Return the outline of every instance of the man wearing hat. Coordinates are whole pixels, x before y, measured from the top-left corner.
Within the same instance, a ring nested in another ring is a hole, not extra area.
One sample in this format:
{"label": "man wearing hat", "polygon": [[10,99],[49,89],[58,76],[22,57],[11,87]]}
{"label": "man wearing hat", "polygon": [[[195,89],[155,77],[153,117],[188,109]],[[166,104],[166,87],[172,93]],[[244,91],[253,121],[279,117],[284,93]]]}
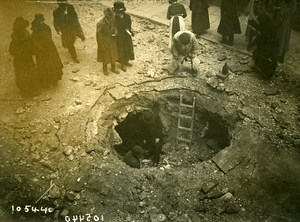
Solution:
{"label": "man wearing hat", "polygon": [[32,23],[32,32],[31,36],[35,44],[36,50],[36,58],[38,75],[41,82],[42,86],[46,88],[54,86],[57,84],[58,80],[61,80],[63,64],[62,63],[55,45],[52,40],[52,36],[51,29],[48,25],[44,23],[44,18],[43,14],[39,13],[35,15],[35,18]]}
{"label": "man wearing hat", "polygon": [[121,69],[125,72],[126,72],[126,66],[132,66],[129,62],[129,60],[134,60],[134,52],[132,38],[134,35],[132,31],[131,24],[132,24],[131,17],[127,14],[125,13],[126,9],[123,2],[119,1],[116,1],[113,6],[113,10],[116,14],[115,22],[117,30],[117,45],[119,57],[119,61],[121,65]]}
{"label": "man wearing hat", "polygon": [[187,31],[180,31],[178,32],[174,35],[172,44],[171,48],[171,52],[173,56],[172,62],[168,68],[168,72],[173,75],[177,69],[179,69],[180,65],[182,65],[184,61],[190,61],[192,65],[192,67],[193,75],[197,75],[199,72],[199,61],[196,56],[199,49],[199,45],[195,36],[192,32],[185,30]]}
{"label": "man wearing hat", "polygon": [[59,6],[58,8],[54,10],[53,14],[54,20],[54,26],[57,33],[61,35],[61,36],[63,47],[68,49],[71,55],[74,62],[79,63],[79,61],[77,57],[77,55],[74,44],[75,44],[76,37],[79,37],[83,42],[85,39],[85,37],[83,33],[82,29],[78,20],[78,16],[72,4],[67,3],[67,0],[57,0]]}
{"label": "man wearing hat", "polygon": [[114,20],[114,14],[111,8],[106,8],[104,11],[104,16],[97,24],[97,28],[96,37],[98,46],[97,57],[97,61],[99,62],[103,62],[103,71],[104,75],[108,75],[107,63],[111,63],[111,71],[119,75],[119,71],[116,70],[115,62],[118,60],[118,54],[116,42],[116,30]]}

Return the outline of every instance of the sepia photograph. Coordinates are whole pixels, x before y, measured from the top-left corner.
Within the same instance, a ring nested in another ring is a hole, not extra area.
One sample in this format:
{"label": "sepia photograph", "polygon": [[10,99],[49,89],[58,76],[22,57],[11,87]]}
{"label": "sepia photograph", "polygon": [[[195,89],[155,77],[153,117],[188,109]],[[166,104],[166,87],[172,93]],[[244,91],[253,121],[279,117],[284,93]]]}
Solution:
{"label": "sepia photograph", "polygon": [[0,24],[1,28],[0,45],[0,222],[300,222],[300,0],[0,0]]}

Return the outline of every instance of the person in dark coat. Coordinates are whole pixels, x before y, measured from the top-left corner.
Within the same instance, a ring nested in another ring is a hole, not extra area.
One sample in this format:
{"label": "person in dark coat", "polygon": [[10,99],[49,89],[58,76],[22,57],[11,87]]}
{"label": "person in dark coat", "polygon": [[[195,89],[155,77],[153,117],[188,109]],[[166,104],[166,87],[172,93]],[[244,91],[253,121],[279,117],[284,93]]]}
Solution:
{"label": "person in dark coat", "polygon": [[222,42],[224,43],[232,46],[234,41],[234,34],[239,34],[241,33],[241,29],[239,20],[238,15],[239,8],[238,7],[238,0],[222,0],[221,5],[221,18],[220,23],[217,30],[222,36]]}
{"label": "person in dark coat", "polygon": [[208,11],[209,5],[207,0],[190,0],[190,4],[189,7],[192,12],[192,31],[197,35],[201,34],[205,30],[209,29],[210,28],[209,15]]}
{"label": "person in dark coat", "polygon": [[132,38],[135,35],[133,34],[131,25],[132,25],[131,17],[127,14],[125,13],[126,9],[123,2],[119,1],[116,1],[113,6],[113,10],[116,14],[115,22],[117,30],[117,44],[119,59],[119,61],[121,65],[121,69],[125,72],[126,72],[126,66],[131,66],[133,65],[129,63],[129,60],[134,60],[134,52]]}
{"label": "person in dark coat", "polygon": [[279,43],[278,45],[277,31],[276,27],[272,19],[270,13],[265,12],[258,15],[258,24],[257,35],[255,38],[254,43],[255,49],[253,53],[253,56],[255,68],[261,74],[262,74],[265,79],[271,79],[275,73],[277,66],[277,54]]}
{"label": "person in dark coat", "polygon": [[159,116],[158,111],[144,110],[141,114],[138,119],[138,125],[140,130],[137,137],[141,140],[143,141],[142,145],[148,153],[148,155],[152,160],[155,166],[156,165],[158,164],[160,159],[160,155],[163,143],[163,125]]}
{"label": "person in dark coat", "polygon": [[57,84],[58,80],[62,80],[61,79],[63,73],[62,71],[63,65],[60,58],[55,45],[52,39],[52,34],[51,29],[48,25],[44,23],[44,19],[43,14],[36,14],[33,22],[32,23],[32,32],[31,36],[35,44],[36,52],[36,58],[38,75],[40,79],[42,86],[47,88],[53,86]]}
{"label": "person in dark coat", "polygon": [[116,33],[117,31],[115,27],[114,18],[114,14],[112,10],[113,9],[107,8],[104,11],[104,16],[97,24],[97,28],[96,37],[98,46],[97,57],[97,61],[103,63],[103,71],[104,75],[108,75],[108,73],[107,64],[111,63],[111,71],[117,74],[120,72],[118,71],[117,71],[115,63],[118,59],[118,54],[116,42]]}
{"label": "person in dark coat", "polygon": [[169,5],[167,13],[167,19],[171,20],[170,21],[170,32],[169,43],[169,47],[171,47],[172,40],[174,35],[179,31],[181,31],[185,30],[185,27],[184,18],[186,18],[187,14],[186,10],[183,4],[177,2],[177,0],[169,0],[170,5]]}
{"label": "person in dark coat", "polygon": [[284,61],[285,55],[289,48],[290,39],[291,31],[291,22],[293,15],[295,12],[297,7],[297,3],[296,0],[281,0],[281,3],[278,11],[275,15],[275,19],[274,17],[276,27],[278,31],[277,34],[279,42],[278,52],[277,53],[278,61],[281,63],[285,62]]}
{"label": "person in dark coat", "polygon": [[16,85],[21,91],[23,93],[27,95],[33,95],[37,92],[38,86],[38,82],[36,72],[36,68],[33,57],[34,53],[34,44],[30,36],[30,33],[25,29],[29,26],[29,22],[22,17],[17,17],[13,25],[13,31],[11,35],[11,42],[9,48],[9,54],[14,57],[14,68],[16,80]]}
{"label": "person in dark coat", "polygon": [[75,44],[76,37],[79,37],[83,42],[85,39],[85,37],[83,33],[82,29],[78,20],[78,16],[72,4],[67,3],[67,0],[57,0],[58,2],[59,7],[58,8],[54,10],[53,14],[54,20],[54,26],[57,33],[61,35],[61,38],[63,47],[68,49],[71,55],[74,62],[79,63],[79,62],[74,44]]}

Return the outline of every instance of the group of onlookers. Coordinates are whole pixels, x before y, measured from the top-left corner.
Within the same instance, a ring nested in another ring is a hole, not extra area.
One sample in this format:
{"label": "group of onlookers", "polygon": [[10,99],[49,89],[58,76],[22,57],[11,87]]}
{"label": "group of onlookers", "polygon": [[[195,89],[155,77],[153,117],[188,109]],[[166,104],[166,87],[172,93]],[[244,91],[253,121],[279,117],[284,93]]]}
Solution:
{"label": "group of onlookers", "polygon": [[[17,87],[26,95],[36,95],[41,88],[49,88],[55,86],[62,76],[63,65],[56,47],[52,39],[52,35],[51,28],[43,22],[45,21],[43,14],[37,13],[31,24],[31,35],[27,29],[30,22],[22,17],[16,17],[13,27],[9,52],[14,58],[14,67]],[[126,9],[122,1],[116,1],[112,8],[108,8],[104,10],[104,16],[97,25],[97,32],[96,32],[98,47],[97,60],[103,63],[103,73],[108,76],[107,64],[111,63],[113,73],[119,73],[114,62],[120,62],[122,71],[126,72],[126,66],[132,66],[128,61],[134,59],[133,43],[132,42],[133,33],[131,29],[131,19],[129,15],[125,13]],[[54,27],[57,33],[61,36],[62,46],[68,50],[74,62],[79,63],[75,47],[74,45],[77,37],[84,41],[85,37],[78,19],[78,17],[73,5],[68,3],[67,0],[57,0],[58,7],[53,12],[53,17]]]}
{"label": "group of onlookers", "polygon": [[[241,28],[239,20],[239,15],[243,12],[248,18],[248,22],[246,34],[246,39],[248,43],[247,49],[253,51],[253,55],[255,68],[267,78],[271,78],[274,74],[277,66],[277,62],[284,62],[285,55],[288,50],[290,38],[292,17],[296,10],[296,0],[250,0],[246,10],[243,9],[241,0],[222,0],[220,7],[220,23],[216,31],[222,35],[222,43],[232,46],[234,43],[234,34],[241,34]],[[173,56],[176,60],[176,55],[174,56],[172,44],[176,42],[175,36],[177,32],[188,32],[183,30],[185,30],[184,19],[187,15],[184,5],[174,0],[169,0],[169,5],[166,18],[170,19],[170,39],[169,43]],[[192,18],[191,25],[192,31],[196,36],[200,35],[206,30],[210,28],[208,8],[209,8],[208,0],[190,0],[189,8],[192,12]]]}

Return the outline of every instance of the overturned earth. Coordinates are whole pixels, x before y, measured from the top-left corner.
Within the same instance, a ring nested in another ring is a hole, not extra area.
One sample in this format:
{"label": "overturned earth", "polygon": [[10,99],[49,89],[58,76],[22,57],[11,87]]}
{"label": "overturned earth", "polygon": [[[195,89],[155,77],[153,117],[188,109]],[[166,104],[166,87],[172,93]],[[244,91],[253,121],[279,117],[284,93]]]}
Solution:
{"label": "overturned earth", "polygon": [[[64,62],[64,77],[56,88],[45,90],[38,96],[27,98],[21,97],[14,84],[12,60],[7,53],[1,54],[1,80],[0,151],[1,164],[0,173],[0,221],[65,221],[81,217],[93,221],[183,221],[300,221],[300,159],[299,78],[288,65],[281,65],[272,81],[264,81],[251,70],[251,57],[204,39],[198,39],[201,49],[199,55],[202,71],[196,78],[186,71],[171,77],[161,69],[170,62],[168,47],[168,27],[158,25],[145,20],[133,17],[133,24],[136,35],[134,39],[136,59],[125,74],[103,76],[100,64],[96,62],[96,48],[94,34],[94,23],[99,19],[96,14],[104,8],[97,3],[92,7],[82,4],[77,6],[87,38],[85,43],[76,41],[81,64],[72,63],[68,54],[61,46],[59,36],[53,37]],[[140,169],[131,168],[123,162],[124,154],[122,143],[126,136],[120,129],[129,130],[141,112],[152,109],[154,104],[159,104],[159,114],[164,134],[162,150],[158,166],[153,166],[150,159],[144,158]],[[17,10],[6,10],[0,21],[7,33],[0,45],[4,52],[8,51],[10,26],[18,13],[33,13],[37,10],[44,13],[46,20],[50,24],[53,6],[42,4],[32,5],[25,3]],[[178,115],[181,94],[186,104],[191,104],[195,97],[195,112],[191,144],[177,141]],[[226,80],[216,77],[226,60],[233,71]],[[2,7],[12,7],[14,3],[7,3]]]}

